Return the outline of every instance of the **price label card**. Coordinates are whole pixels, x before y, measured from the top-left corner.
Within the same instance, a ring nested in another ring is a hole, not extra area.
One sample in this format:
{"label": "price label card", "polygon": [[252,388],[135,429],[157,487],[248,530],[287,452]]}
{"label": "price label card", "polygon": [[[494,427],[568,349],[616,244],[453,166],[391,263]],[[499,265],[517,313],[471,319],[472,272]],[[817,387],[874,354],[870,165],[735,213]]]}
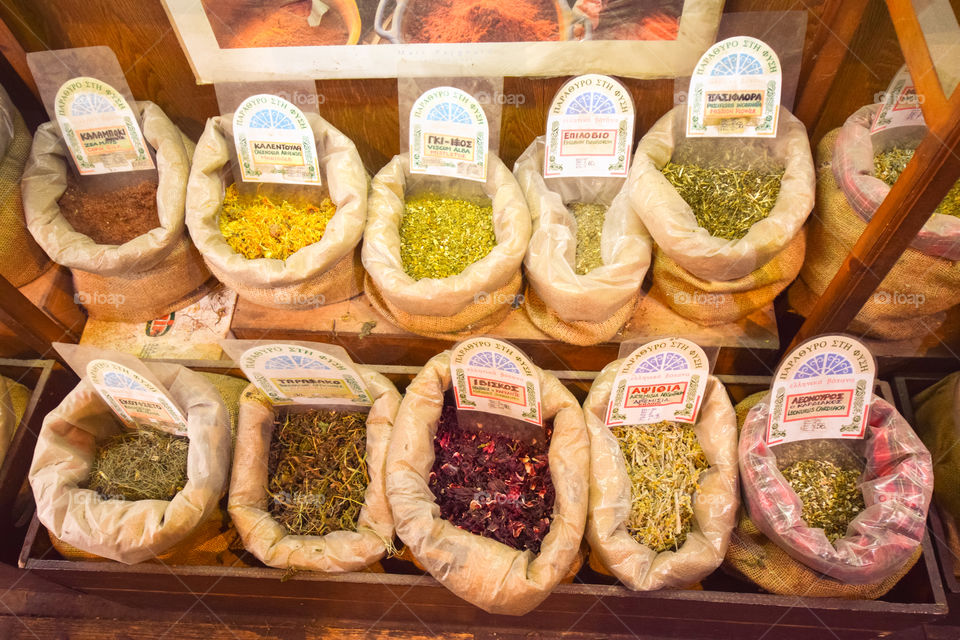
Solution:
{"label": "price label card", "polygon": [[543,424],[541,409],[539,381],[532,363],[520,350],[506,342],[486,337],[479,337],[460,342],[452,351],[450,367],[457,410],[480,411],[509,417],[539,426]]}
{"label": "price label card", "polygon": [[168,393],[140,374],[127,367],[112,361],[103,359],[94,359],[87,364],[87,377],[102,398],[128,428],[136,429],[142,426],[153,427],[176,436],[187,436],[187,420]]}
{"label": "price label card", "polygon": [[893,128],[905,126],[921,126],[925,125],[918,95],[915,86],[905,64],[899,70],[886,90],[884,103],[871,126],[871,134]]}
{"label": "price label card", "polygon": [[274,95],[258,94],[245,99],[236,109],[233,120],[234,138],[242,179],[247,182],[261,182],[291,184],[320,185],[321,181],[316,144],[312,128],[303,112],[289,101]]}
{"label": "price label card", "polygon": [[56,118],[70,154],[80,174],[89,175],[152,169],[154,164],[145,142],[135,114],[123,96],[107,83],[90,77],[78,77],[65,82],[57,92],[54,105]]}
{"label": "price label card", "polygon": [[653,424],[664,421],[694,424],[702,403],[709,374],[709,361],[702,348],[690,341],[680,338],[667,338],[648,343],[640,347],[625,359],[614,381],[607,412],[606,426]]}
{"label": "price label card", "polygon": [[761,40],[740,35],[716,43],[701,57],[694,70],[689,87],[686,132],[687,137],[775,137],[777,133],[781,90],[781,68],[777,54]]}
{"label": "price label card", "polygon": [[487,175],[487,159],[489,144],[489,127],[486,115],[478,101],[466,92],[453,87],[437,87],[427,91],[416,100],[410,113],[410,172],[414,173],[461,178],[484,182]]}
{"label": "price label card", "polygon": [[563,86],[554,99],[548,116],[544,160],[544,177],[625,177],[628,171],[633,141],[635,111],[630,93],[621,83],[607,76],[591,74],[572,79]]}
{"label": "price label card", "polygon": [[367,407],[372,406],[372,399],[360,375],[353,369],[352,364],[319,350],[291,344],[269,344],[248,349],[239,360],[240,367],[246,375],[270,400],[273,405],[333,405]]}
{"label": "price label card", "polygon": [[794,349],[779,366],[771,390],[771,403],[766,442],[771,445],[809,439],[840,438],[862,439],[865,433],[876,371],[875,359],[861,342],[845,335],[828,335],[815,338]]}

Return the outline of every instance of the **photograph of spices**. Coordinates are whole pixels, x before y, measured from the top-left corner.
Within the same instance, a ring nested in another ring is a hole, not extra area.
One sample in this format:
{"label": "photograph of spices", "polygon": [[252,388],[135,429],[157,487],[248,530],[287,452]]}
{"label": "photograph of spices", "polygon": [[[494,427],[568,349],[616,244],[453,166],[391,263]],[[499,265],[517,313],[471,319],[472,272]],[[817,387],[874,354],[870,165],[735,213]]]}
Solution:
{"label": "photograph of spices", "polygon": [[157,203],[157,185],[155,181],[148,180],[103,194],[86,191],[72,171],[67,171],[67,188],[59,200],[60,211],[75,231],[89,237],[98,244],[109,245],[121,245],[160,226]]}
{"label": "photograph of spices", "polygon": [[577,227],[577,240],[575,264],[575,272],[579,275],[585,275],[594,269],[603,265],[601,254],[601,238],[605,215],[608,207],[604,205],[583,203],[570,203],[569,208],[575,219]]}
{"label": "photograph of spices", "polygon": [[459,274],[470,265],[488,255],[496,244],[491,204],[483,205],[469,201],[428,194],[407,199],[399,228],[401,258],[405,272],[413,279],[432,278],[444,278]]}
{"label": "photograph of spices", "polygon": [[500,542],[518,550],[528,550],[537,554],[550,527],[555,495],[547,456],[552,429],[550,424],[545,425],[545,437],[528,443],[497,434],[462,429],[458,426],[456,407],[448,400],[443,407],[434,443],[435,460],[429,478],[429,487],[440,507],[441,516],[459,528]]}
{"label": "photograph of spices", "polygon": [[203,5],[220,48],[286,47],[293,46],[345,45],[348,41],[349,31],[341,15],[334,7],[325,12],[318,26],[310,26],[308,20],[312,7],[312,0],[297,0],[285,3],[269,2],[264,6],[245,0],[204,0]]}
{"label": "photograph of spices", "polygon": [[773,172],[702,166],[694,164],[677,164],[669,161],[662,170],[663,174],[692,209],[698,224],[715,237],[731,240],[742,239],[754,224],[766,218],[776,204],[784,171]]}
{"label": "photograph of spices", "polygon": [[189,442],[187,438],[174,436],[148,427],[143,427],[135,431],[125,431],[108,439],[98,447],[94,463],[86,488],[95,491],[105,499],[146,500],[170,500],[186,485]]}
{"label": "photograph of spices", "polygon": [[248,259],[266,258],[284,260],[300,249],[320,241],[324,235],[327,225],[336,213],[336,207],[327,195],[317,204],[301,204],[278,198],[270,198],[263,195],[241,196],[235,184],[226,189],[219,220],[220,231],[232,249]]}
{"label": "photograph of spices", "polygon": [[309,411],[302,413],[289,413],[276,419],[270,450],[268,469],[268,493],[271,497],[269,513],[293,535],[321,536],[333,531],[355,531],[369,480],[366,462],[366,412]]}
{"label": "photograph of spices", "polygon": [[832,543],[845,536],[848,525],[865,507],[864,499],[859,487],[860,471],[853,469],[843,469],[826,460],[809,459],[795,462],[782,470],[782,474],[803,503],[802,514],[803,519],[809,527],[823,529],[828,540]]}
{"label": "photograph of spices", "polygon": [[[892,187],[914,155],[914,150],[896,147],[889,150],[876,154],[874,158],[875,176]],[[934,213],[960,217],[960,180],[953,186],[935,210]]]}
{"label": "photograph of spices", "polygon": [[624,425],[610,429],[619,444],[625,460],[632,487],[630,516],[626,528],[637,542],[657,552],[680,549],[693,526],[693,498],[699,487],[700,474],[710,466],[692,426],[669,422],[647,425]]}
{"label": "photograph of spices", "polygon": [[[599,24],[593,33],[593,40],[676,40],[679,32],[679,23],[683,8],[683,0],[604,0],[599,16]],[[580,0],[587,4],[591,0]],[[600,4],[597,0],[592,2]]]}
{"label": "photograph of spices", "polygon": [[413,0],[407,7],[403,20],[404,41],[414,43],[468,43],[491,42],[553,41],[562,39],[555,0],[514,0],[510,2],[499,0]]}

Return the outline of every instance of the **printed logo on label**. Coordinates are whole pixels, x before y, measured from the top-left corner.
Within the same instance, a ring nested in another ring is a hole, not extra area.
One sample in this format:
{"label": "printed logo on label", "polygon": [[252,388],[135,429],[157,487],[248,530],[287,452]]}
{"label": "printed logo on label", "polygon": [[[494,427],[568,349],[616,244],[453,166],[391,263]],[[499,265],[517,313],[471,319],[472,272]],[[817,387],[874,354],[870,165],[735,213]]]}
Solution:
{"label": "printed logo on label", "polygon": [[455,346],[451,354],[451,373],[457,406],[461,410],[481,411],[518,419],[542,427],[542,422],[539,381],[532,364],[522,352],[509,344],[492,338],[481,337],[469,339]]}
{"label": "printed logo on label", "polygon": [[372,399],[360,375],[353,369],[352,364],[321,351],[297,345],[281,344],[271,344],[248,349],[239,360],[241,368],[247,376],[270,400],[275,405],[301,404],[312,405],[349,405],[364,407],[372,405]]}
{"label": "printed logo on label", "polygon": [[297,107],[283,98],[268,94],[257,94],[246,99],[238,106],[233,119],[234,137],[242,178],[245,182],[258,182],[315,185],[321,184],[316,144],[312,128],[303,112]]}
{"label": "printed logo on label", "polygon": [[98,359],[89,362],[87,366],[87,377],[102,398],[128,428],[135,429],[141,426],[150,426],[178,436],[187,436],[187,421],[180,410],[166,392],[138,373],[127,367],[108,360]]}
{"label": "printed logo on label", "polygon": [[415,173],[462,178],[485,182],[487,173],[487,158],[489,143],[489,129],[486,116],[479,102],[467,93],[454,87],[437,87],[426,92],[414,103],[410,116],[410,172]]}

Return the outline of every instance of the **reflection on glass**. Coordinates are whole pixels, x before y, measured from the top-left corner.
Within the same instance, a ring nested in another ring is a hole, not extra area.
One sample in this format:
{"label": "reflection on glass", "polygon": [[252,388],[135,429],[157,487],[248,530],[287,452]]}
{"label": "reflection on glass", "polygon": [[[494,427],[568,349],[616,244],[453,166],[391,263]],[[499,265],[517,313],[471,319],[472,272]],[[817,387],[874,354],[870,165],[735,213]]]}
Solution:
{"label": "reflection on glass", "polygon": [[960,5],[960,2],[944,0],[913,0],[913,6],[917,16],[940,83],[945,95],[949,98],[960,81],[960,28],[956,15],[956,7],[951,4]]}

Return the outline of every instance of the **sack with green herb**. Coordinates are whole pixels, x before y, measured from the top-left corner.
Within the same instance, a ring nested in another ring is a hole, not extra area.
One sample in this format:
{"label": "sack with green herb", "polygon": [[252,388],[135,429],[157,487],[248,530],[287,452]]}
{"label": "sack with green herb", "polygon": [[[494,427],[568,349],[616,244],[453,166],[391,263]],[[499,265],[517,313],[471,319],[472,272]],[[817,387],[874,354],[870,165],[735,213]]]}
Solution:
{"label": "sack with green herb", "polygon": [[[336,211],[325,225],[320,239],[297,250],[283,259],[268,257],[249,258],[232,247],[222,230],[225,197],[234,193],[231,148],[233,136],[233,114],[210,118],[197,146],[187,192],[187,226],[210,271],[243,299],[262,306],[285,309],[307,309],[342,301],[357,295],[361,292],[363,273],[359,257],[359,246],[367,215],[367,174],[353,142],[319,115],[307,112],[306,117],[314,133],[320,170],[323,180],[323,191]],[[307,206],[321,205],[320,189],[303,187],[299,190],[305,198],[317,198]],[[263,183],[259,187],[271,193],[275,186]],[[269,196],[272,207],[281,196]],[[252,229],[259,232],[274,233],[269,229]],[[287,190],[298,191],[292,186],[286,186]]]}
{"label": "sack with green herb", "polygon": [[51,261],[30,234],[26,226],[22,201],[20,182],[31,145],[32,138],[23,118],[5,90],[0,86],[0,216],[0,274],[15,287],[20,287],[36,279],[50,266]]}
{"label": "sack with green herb", "polygon": [[[583,408],[590,439],[591,459],[590,498],[586,534],[592,553],[603,567],[630,589],[642,591],[686,587],[711,574],[721,563],[735,522],[739,503],[736,418],[724,385],[710,376],[696,425],[665,423],[654,425],[607,427],[605,422],[611,391],[622,359],[607,365],[595,380]],[[664,467],[670,460],[674,466]]]}
{"label": "sack with green herb", "polygon": [[[891,576],[905,574],[904,567],[916,559],[925,531],[926,518],[933,487],[933,470],[930,454],[897,409],[879,397],[872,398],[864,440],[810,439],[770,446],[765,443],[769,414],[769,395],[765,396],[747,413],[740,440],[739,451],[744,503],[748,517],[755,528],[797,562],[840,583],[852,585],[886,584]],[[812,585],[798,584],[799,594]]]}
{"label": "sack with green herb", "polygon": [[10,379],[0,376],[0,465],[6,457],[10,445],[24,415],[31,393],[26,387]]}
{"label": "sack with green herb", "polygon": [[[928,335],[942,323],[945,311],[960,303],[960,264],[910,247],[906,249],[848,327],[851,332],[883,339],[896,340]],[[866,222],[853,208],[837,181],[832,167],[839,129],[825,135],[818,146],[817,212],[808,223],[808,251],[799,277],[789,290],[789,303],[802,315],[809,315],[866,228]]]}
{"label": "sack with green herb", "polygon": [[497,156],[489,154],[486,182],[410,174],[407,153],[393,158],[373,179],[363,246],[363,264],[366,270],[365,293],[373,307],[395,325],[422,336],[452,339],[481,334],[500,323],[508,314],[522,288],[521,264],[530,236],[531,223],[526,201],[516,179]]}
{"label": "sack with green herb", "polygon": [[[586,516],[589,482],[589,440],[578,400],[551,374],[533,366],[539,380],[545,433],[549,433],[545,458],[528,454],[520,458],[509,449],[529,446],[524,442],[510,439],[511,445],[486,442],[484,454],[515,467],[512,472],[536,483],[540,489],[527,488],[518,495],[498,494],[498,478],[483,492],[464,486],[460,502],[483,501],[485,508],[496,509],[504,504],[514,505],[496,512],[525,515],[527,509],[547,507],[546,495],[553,498],[549,517],[532,524],[518,521],[519,532],[484,529],[486,535],[478,535],[458,526],[441,516],[441,508],[431,488],[438,447],[457,458],[457,452],[442,447],[458,437],[469,440],[469,432],[454,425],[456,411],[443,396],[451,388],[450,351],[434,356],[408,386],[396,420],[387,461],[387,492],[398,535],[419,563],[456,595],[493,614],[523,615],[538,606],[569,573],[572,567],[582,560],[579,552]],[[521,549],[500,541],[520,536],[530,545]],[[547,488],[542,473],[551,478],[552,494]],[[442,442],[437,437],[440,427],[446,428]],[[474,441],[472,451],[463,454],[479,455]]]}
{"label": "sack with green herb", "polygon": [[[76,231],[61,209],[61,198],[75,192],[67,187],[77,180],[68,164],[58,123],[43,123],[36,132],[22,181],[23,206],[28,228],[37,242],[55,262],[71,268],[77,299],[93,318],[112,321],[139,322],[151,320],[191,304],[208,293],[211,277],[186,233],[184,225],[184,203],[193,145],[157,106],[150,102],[138,102],[136,107],[141,116],[144,137],[156,151],[159,185],[145,184],[125,188],[130,200],[117,202],[115,193],[80,195],[89,213],[99,207],[131,209],[145,197],[156,198],[156,213],[159,225],[120,243],[99,243],[87,234]],[[107,225],[114,214],[105,214],[100,224]],[[137,223],[150,228],[150,221],[145,218]]]}
{"label": "sack with green herb", "polygon": [[767,305],[794,279],[803,262],[805,241],[802,228],[813,206],[815,188],[813,164],[805,126],[786,109],[780,108],[778,135],[774,138],[685,138],[685,105],[662,116],[639,143],[628,180],[631,202],[654,240],[653,289],[676,313],[705,325],[734,322]]}
{"label": "sack with green herb", "polygon": [[524,307],[532,322],[551,337],[568,343],[586,346],[610,340],[630,318],[640,293],[640,288],[650,264],[651,240],[631,205],[622,179],[574,177],[543,179],[544,136],[536,139],[517,160],[514,173],[526,197],[533,223],[532,232],[524,261],[528,282],[524,296]]}
{"label": "sack with green herb", "polygon": [[[37,517],[54,538],[83,552],[130,564],[146,561],[171,551],[213,520],[218,528],[218,503],[225,492],[230,462],[230,433],[228,413],[215,386],[204,377],[179,365],[144,362],[186,414],[188,436],[187,440],[145,427],[134,433],[125,428],[89,381],[81,381],[45,419],[40,432],[29,476],[37,507]],[[138,492],[173,492],[172,499],[135,499]],[[133,460],[132,455],[149,456],[143,460]]]}
{"label": "sack with green herb", "polygon": [[[240,420],[229,499],[229,511],[246,548],[268,567],[333,573],[359,571],[382,558],[392,547],[394,527],[385,487],[385,463],[392,427],[402,398],[390,381],[373,370],[356,365],[374,402],[368,415],[323,411],[305,411],[289,412],[274,407],[252,384],[245,390],[240,405]],[[290,447],[296,452],[295,461],[285,454]]]}
{"label": "sack with green herb", "polygon": [[[924,125],[890,128],[871,135],[870,129],[883,104],[871,104],[863,107],[852,114],[840,129],[836,139],[832,168],[835,179],[850,205],[864,222],[869,222],[912,156],[915,149],[928,131]],[[960,186],[956,185],[938,207],[911,243],[911,247],[925,254],[953,261],[960,260]]]}

